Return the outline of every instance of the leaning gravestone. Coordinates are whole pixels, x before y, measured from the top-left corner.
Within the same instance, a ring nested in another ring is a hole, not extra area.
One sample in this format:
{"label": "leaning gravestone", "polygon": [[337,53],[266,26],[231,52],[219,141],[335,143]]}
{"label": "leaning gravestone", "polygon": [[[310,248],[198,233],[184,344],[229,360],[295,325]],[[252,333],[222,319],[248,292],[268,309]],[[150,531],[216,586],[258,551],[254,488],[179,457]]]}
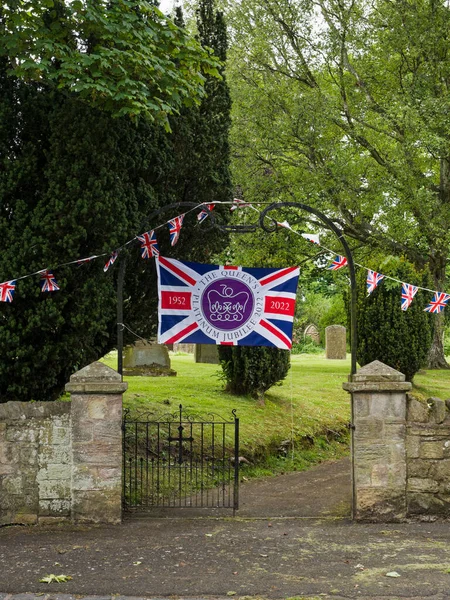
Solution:
{"label": "leaning gravestone", "polygon": [[196,344],[195,349],[195,362],[200,363],[219,364],[219,359],[217,345],[213,344]]}
{"label": "leaning gravestone", "polygon": [[346,359],[346,327],[339,325],[331,325],[325,329],[326,345],[326,359]]}
{"label": "leaning gravestone", "polygon": [[318,328],[313,324],[309,324],[306,328],[304,332],[304,338],[308,337],[316,343],[319,344],[320,342],[320,336]]}
{"label": "leaning gravestone", "polygon": [[177,373],[170,366],[170,360],[168,350],[166,346],[161,344],[153,343],[141,340],[135,343],[134,345],[126,347],[124,358],[124,375],[131,375],[160,376],[173,376]]}

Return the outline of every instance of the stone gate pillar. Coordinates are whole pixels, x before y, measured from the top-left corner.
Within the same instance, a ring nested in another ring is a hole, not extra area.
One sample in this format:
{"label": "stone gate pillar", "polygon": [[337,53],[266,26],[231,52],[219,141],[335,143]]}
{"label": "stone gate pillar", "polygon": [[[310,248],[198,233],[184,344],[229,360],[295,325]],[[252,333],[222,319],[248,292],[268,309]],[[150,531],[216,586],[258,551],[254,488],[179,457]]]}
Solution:
{"label": "stone gate pillar", "polygon": [[122,395],[129,385],[122,382],[121,376],[114,370],[99,362],[94,362],[72,375],[65,389],[71,393],[72,414],[71,425],[72,449],[72,489],[71,516],[74,521],[113,523],[121,523],[122,503]]}
{"label": "stone gate pillar", "polygon": [[353,451],[354,500],[355,520],[361,520],[385,522],[403,520],[406,516],[406,453],[405,449],[406,433],[406,393],[412,387],[403,374],[378,361],[374,361],[362,368],[352,377],[352,381],[343,384],[343,388],[353,395],[354,416]]}

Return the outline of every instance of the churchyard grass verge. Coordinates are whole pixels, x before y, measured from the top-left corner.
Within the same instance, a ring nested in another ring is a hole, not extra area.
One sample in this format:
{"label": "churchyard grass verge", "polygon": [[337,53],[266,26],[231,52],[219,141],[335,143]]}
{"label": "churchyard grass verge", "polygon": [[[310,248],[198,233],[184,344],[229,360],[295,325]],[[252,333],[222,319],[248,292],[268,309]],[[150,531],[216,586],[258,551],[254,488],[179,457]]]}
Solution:
{"label": "churchyard grass verge", "polygon": [[[350,397],[342,388],[342,383],[347,380],[351,360],[326,360],[323,355],[292,355],[290,371],[283,383],[272,388],[265,394],[265,405],[261,406],[253,399],[247,396],[233,396],[225,392],[220,366],[195,363],[192,355],[182,354],[171,354],[172,368],[177,371],[177,377],[124,377],[129,386],[124,396],[124,407],[130,409],[131,413],[146,411],[158,414],[177,412],[180,403],[186,411],[195,412],[207,417],[208,413],[215,413],[226,418],[231,418],[231,410],[235,408],[240,421],[240,454],[250,461],[251,465],[245,465],[242,472],[249,477],[305,469],[318,462],[332,458],[339,458],[348,452],[348,424],[350,420]],[[426,375],[415,375],[413,393],[420,397],[438,396],[444,399],[450,396],[450,373],[446,371],[427,371]],[[117,353],[110,353],[103,360],[107,365],[116,368],[117,362]],[[231,438],[228,443],[232,446]]]}

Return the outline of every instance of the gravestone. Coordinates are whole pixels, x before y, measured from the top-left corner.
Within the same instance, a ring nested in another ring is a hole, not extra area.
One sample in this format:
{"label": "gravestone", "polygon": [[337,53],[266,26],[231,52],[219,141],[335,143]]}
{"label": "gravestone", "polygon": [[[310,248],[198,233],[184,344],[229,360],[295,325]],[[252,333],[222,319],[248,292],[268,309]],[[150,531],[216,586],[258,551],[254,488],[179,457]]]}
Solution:
{"label": "gravestone", "polygon": [[313,324],[309,324],[306,328],[304,332],[304,338],[308,337],[318,344],[320,343],[320,336],[318,328]]}
{"label": "gravestone", "polygon": [[172,348],[174,352],[178,352],[190,354],[194,354],[195,352],[195,344],[191,344],[175,343]]}
{"label": "gravestone", "polygon": [[219,364],[219,359],[217,345],[213,344],[196,344],[195,349],[195,362],[198,363]]}
{"label": "gravestone", "polygon": [[346,327],[339,325],[332,325],[325,328],[326,346],[326,359],[338,359],[342,360],[346,358]]}
{"label": "gravestone", "polygon": [[134,345],[125,347],[124,362],[124,375],[173,376],[177,374],[170,366],[170,360],[168,350],[165,345],[139,340]]}

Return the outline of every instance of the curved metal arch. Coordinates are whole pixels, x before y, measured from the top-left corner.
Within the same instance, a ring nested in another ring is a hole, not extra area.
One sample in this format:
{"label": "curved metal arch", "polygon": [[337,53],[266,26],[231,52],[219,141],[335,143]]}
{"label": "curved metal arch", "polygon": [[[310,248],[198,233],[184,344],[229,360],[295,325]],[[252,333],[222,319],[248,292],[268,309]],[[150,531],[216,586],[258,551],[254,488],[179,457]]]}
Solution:
{"label": "curved metal arch", "polygon": [[[291,201],[287,202],[275,202],[268,206],[261,212],[259,222],[261,228],[270,233],[274,232],[278,227],[275,220],[268,216],[271,211],[281,208],[296,208],[307,212],[314,215],[326,225],[336,236],[341,244],[348,263],[351,287],[351,315],[350,334],[351,356],[351,376],[356,373],[357,365],[356,355],[357,341],[356,302],[357,298],[356,291],[356,278],[355,267],[351,250],[344,236],[342,231],[332,220],[319,210],[303,203]],[[268,217],[271,222],[271,227],[267,227],[265,221]]]}

